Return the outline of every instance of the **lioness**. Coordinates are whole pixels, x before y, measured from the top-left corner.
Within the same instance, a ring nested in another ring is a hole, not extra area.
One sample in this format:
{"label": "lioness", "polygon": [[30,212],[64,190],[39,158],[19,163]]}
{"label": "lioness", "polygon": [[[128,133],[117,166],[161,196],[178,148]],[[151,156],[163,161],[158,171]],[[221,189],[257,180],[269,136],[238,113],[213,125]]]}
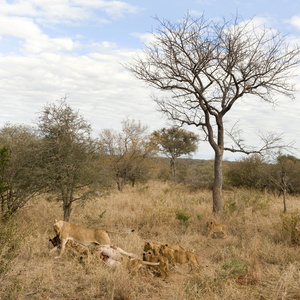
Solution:
{"label": "lioness", "polygon": [[207,221],[206,225],[210,230],[209,235],[208,233],[208,238],[210,238],[217,233],[223,233],[223,237],[224,239],[227,235],[227,229],[226,225],[220,224],[215,224],[215,222],[211,221]]}
{"label": "lioness", "polygon": [[162,255],[154,255],[152,251],[148,251],[143,253],[143,260],[146,261],[155,263],[159,262],[159,265],[155,266],[151,266],[154,268],[159,270],[161,274],[161,275],[165,275],[163,279],[164,281],[169,274],[168,272],[169,268],[168,259]]}
{"label": "lioness", "polygon": [[183,264],[188,263],[190,267],[191,272],[194,266],[199,272],[201,267],[200,265],[198,256],[193,252],[185,250],[175,250],[166,245],[162,245],[160,251],[162,255],[167,257],[173,261],[179,264]]}
{"label": "lioness", "polygon": [[[66,246],[82,258],[81,254],[88,257],[89,253],[89,249],[87,247],[80,244],[70,239],[66,242]],[[52,243],[52,244],[54,247],[50,252],[50,253],[55,251],[56,250],[61,247],[61,242],[58,234],[53,238],[48,240]]]}
{"label": "lioness", "polygon": [[98,229],[86,228],[67,222],[54,220],[54,229],[59,236],[61,243],[61,250],[60,255],[55,258],[60,258],[64,252],[66,244],[68,240],[72,240],[76,242],[85,246],[106,245],[110,244],[110,239],[107,233],[134,233],[134,229],[128,232],[121,232],[109,231],[106,229]]}
{"label": "lioness", "polygon": [[67,222],[60,220],[60,221],[54,220],[54,230],[59,234],[59,238],[61,242],[61,248],[60,255],[55,258],[61,258],[65,250],[65,246],[68,240],[73,240],[76,242],[86,246],[98,244],[110,244],[110,239],[108,235],[106,230],[102,229],[98,229],[86,228]]}

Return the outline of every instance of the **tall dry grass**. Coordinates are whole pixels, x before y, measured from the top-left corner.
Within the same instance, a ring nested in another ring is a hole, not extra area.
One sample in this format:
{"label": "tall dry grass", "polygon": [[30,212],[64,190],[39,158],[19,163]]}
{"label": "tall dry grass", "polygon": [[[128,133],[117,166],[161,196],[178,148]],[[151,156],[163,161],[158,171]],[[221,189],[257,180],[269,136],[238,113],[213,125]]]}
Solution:
{"label": "tall dry grass", "polygon": [[[79,225],[117,230],[121,231],[135,229],[133,235],[111,234],[112,243],[127,251],[142,255],[144,242],[149,241],[161,243],[179,243],[186,248],[194,251],[199,255],[203,268],[200,274],[192,273],[188,274],[186,266],[178,267],[164,283],[160,277],[147,275],[133,278],[123,269],[113,270],[102,264],[96,256],[87,261],[82,262],[68,250],[62,259],[54,260],[55,254],[49,254],[51,247],[48,239],[54,236],[53,219],[62,219],[63,214],[60,203],[48,202],[42,197],[37,198],[26,207],[18,212],[16,216],[6,224],[1,224],[0,233],[0,299],[165,299],[300,299],[300,248],[294,228],[295,220],[299,220],[299,197],[288,197],[288,214],[282,215],[283,206],[280,198],[264,193],[242,190],[224,191],[224,214],[221,220],[212,214],[212,197],[210,191],[190,192],[180,185],[175,187],[169,183],[152,182],[127,189],[122,193],[114,192],[108,195],[74,205],[70,221]],[[212,219],[225,223],[228,227],[229,234],[226,239],[207,239],[206,221]]]}

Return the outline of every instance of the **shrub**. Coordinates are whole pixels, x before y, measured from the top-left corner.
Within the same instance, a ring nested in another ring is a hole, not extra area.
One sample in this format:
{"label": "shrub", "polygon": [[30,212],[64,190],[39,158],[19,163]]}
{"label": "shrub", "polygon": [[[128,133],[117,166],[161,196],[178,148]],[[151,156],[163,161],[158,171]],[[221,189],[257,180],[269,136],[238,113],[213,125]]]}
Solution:
{"label": "shrub", "polygon": [[222,265],[222,269],[225,271],[227,276],[231,276],[230,275],[234,276],[241,275],[245,275],[247,272],[247,263],[243,262],[235,257],[231,257],[229,260]]}
{"label": "shrub", "polygon": [[184,222],[187,222],[190,218],[191,216],[179,209],[177,209],[175,210],[176,218],[176,219],[180,220]]}
{"label": "shrub", "polygon": [[16,223],[11,219],[6,222],[7,223],[2,222],[0,228],[0,275],[4,275],[9,271],[11,262],[16,255],[16,253],[23,239],[23,235],[20,231],[20,227],[18,227]]}
{"label": "shrub", "polygon": [[297,230],[296,227],[297,223],[300,221],[300,216],[297,214],[293,214],[289,215],[285,214],[281,214],[280,219],[281,217],[283,231],[283,235],[290,238],[291,243],[299,245],[300,243],[300,234]]}

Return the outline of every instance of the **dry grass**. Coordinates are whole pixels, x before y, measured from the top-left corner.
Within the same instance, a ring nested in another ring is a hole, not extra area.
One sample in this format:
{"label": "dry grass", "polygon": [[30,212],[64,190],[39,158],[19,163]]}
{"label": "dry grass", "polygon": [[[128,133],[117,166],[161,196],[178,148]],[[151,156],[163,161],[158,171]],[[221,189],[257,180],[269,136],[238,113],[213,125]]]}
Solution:
{"label": "dry grass", "polygon": [[[122,193],[113,193],[108,196],[75,204],[71,217],[71,222],[85,226],[123,230],[135,229],[135,233],[130,235],[111,234],[112,243],[127,251],[142,255],[144,241],[164,243],[179,243],[187,249],[195,250],[205,266],[200,274],[193,273],[188,274],[185,265],[175,270],[165,282],[159,277],[149,275],[133,278],[124,270],[113,270],[102,264],[96,256],[83,263],[68,250],[62,259],[54,260],[55,254],[48,254],[51,247],[48,239],[54,236],[53,219],[62,219],[62,209],[58,203],[48,202],[41,197],[36,199],[18,213],[13,220],[0,228],[0,299],[167,299],[240,299],[300,299],[300,251],[293,227],[294,221],[299,219],[299,197],[288,197],[288,214],[282,215],[283,206],[281,199],[267,194],[254,191],[237,190],[224,193],[225,206],[223,219],[214,219],[226,224],[230,235],[225,239],[207,239],[206,221],[213,218],[211,191],[188,192],[183,186],[173,186],[166,183],[152,182],[132,188],[128,188]],[[175,210],[182,212],[176,216]]]}

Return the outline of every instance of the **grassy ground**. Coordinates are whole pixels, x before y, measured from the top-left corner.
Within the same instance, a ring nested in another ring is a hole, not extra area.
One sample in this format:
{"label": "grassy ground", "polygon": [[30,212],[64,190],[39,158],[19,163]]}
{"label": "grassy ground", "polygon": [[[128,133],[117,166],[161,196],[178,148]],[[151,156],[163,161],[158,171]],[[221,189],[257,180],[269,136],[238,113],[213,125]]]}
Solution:
{"label": "grassy ground", "polygon": [[[62,210],[60,203],[48,202],[42,197],[36,199],[17,213],[14,219],[5,224],[1,224],[0,233],[0,299],[165,299],[248,299],[300,299],[300,238],[294,228],[299,218],[299,198],[289,196],[287,202],[288,214],[282,215],[283,206],[281,198],[255,191],[224,191],[224,214],[222,220],[216,219],[211,212],[212,208],[212,194],[208,191],[189,192],[183,187],[164,183],[153,182],[133,188],[128,188],[122,193],[115,193],[82,203],[75,203],[70,222],[87,227],[102,227],[121,231],[135,228],[135,233],[128,235],[110,234],[112,243],[128,251],[142,256],[144,241],[164,243],[179,243],[187,249],[193,250],[199,255],[203,268],[200,274],[187,272],[187,266],[178,267],[164,282],[159,276],[146,275],[133,278],[124,270],[113,270],[102,264],[98,257],[92,257],[89,262],[82,263],[68,250],[62,259],[54,259],[55,254],[49,254],[51,247],[49,238],[54,236],[53,225],[54,219],[62,219]],[[229,236],[225,239],[219,238],[207,239],[206,221],[213,219],[227,225]]]}

